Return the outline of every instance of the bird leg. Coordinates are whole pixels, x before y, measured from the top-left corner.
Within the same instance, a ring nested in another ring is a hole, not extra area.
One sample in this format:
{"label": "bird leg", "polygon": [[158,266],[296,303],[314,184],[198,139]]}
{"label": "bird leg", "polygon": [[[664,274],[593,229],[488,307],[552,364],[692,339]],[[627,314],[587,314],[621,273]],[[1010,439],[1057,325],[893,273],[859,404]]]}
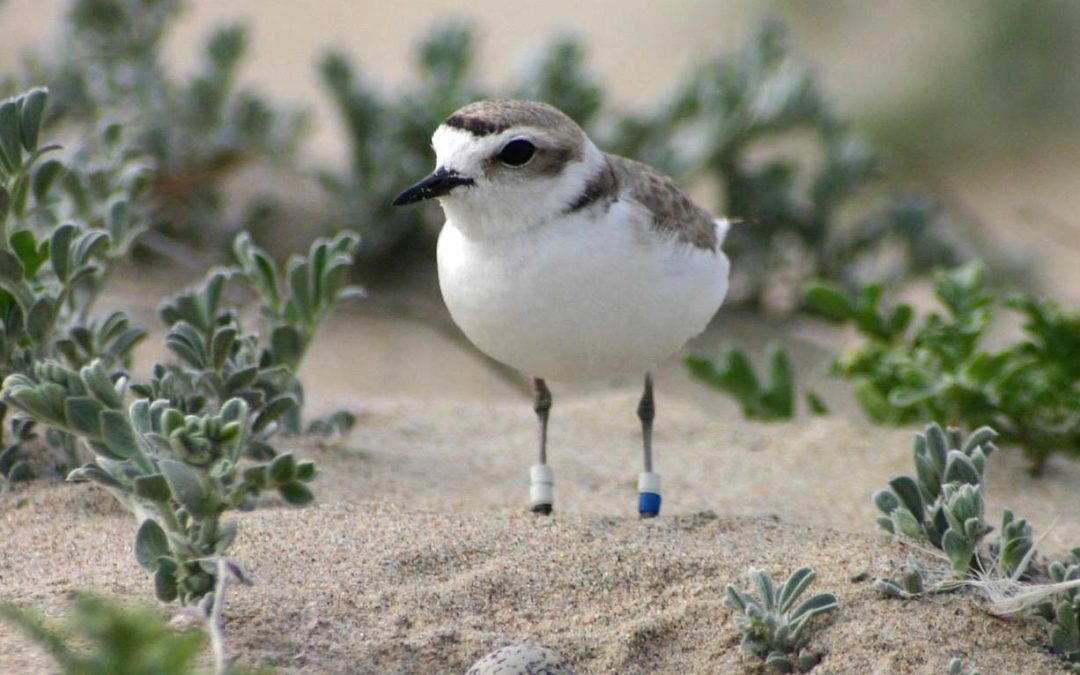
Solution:
{"label": "bird leg", "polygon": [[643,518],[654,517],[659,514],[661,503],[661,485],[660,476],[653,472],[652,443],[652,432],[655,413],[655,404],[653,390],[652,373],[647,373],[645,377],[644,390],[638,406],[637,414],[641,422],[644,454],[643,470],[639,475],[638,485],[639,493],[639,513]]}
{"label": "bird leg", "polygon": [[539,463],[530,468],[530,494],[531,510],[536,513],[547,515],[551,513],[553,508],[553,473],[547,463],[547,429],[549,414],[552,404],[552,395],[543,379],[534,377],[533,382],[535,396],[534,401],[534,408],[538,421]]}

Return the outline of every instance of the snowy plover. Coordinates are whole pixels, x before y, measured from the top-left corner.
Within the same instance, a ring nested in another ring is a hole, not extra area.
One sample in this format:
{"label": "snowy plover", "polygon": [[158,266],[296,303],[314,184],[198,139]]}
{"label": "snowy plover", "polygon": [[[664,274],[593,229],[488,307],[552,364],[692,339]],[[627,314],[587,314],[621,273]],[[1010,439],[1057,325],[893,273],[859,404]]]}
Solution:
{"label": "snowy plover", "polygon": [[644,392],[637,410],[643,430],[644,469],[639,476],[639,513],[654,517],[660,510],[660,478],[653,470],[651,439],[654,407],[651,367],[704,329],[721,304],[728,286],[729,262],[720,248],[729,225],[693,203],[670,178],[643,164],[601,152],[570,117],[550,105],[532,101],[496,100],[468,104],[446,119],[433,134],[437,170],[396,197],[395,206],[438,197],[446,217],[436,248],[441,292],[454,321],[480,350],[533,377],[539,432],[539,463],[531,468],[531,509],[549,514],[553,504],[553,474],[547,464],[547,424],[552,398],[545,380],[585,380],[629,373],[645,373]]}

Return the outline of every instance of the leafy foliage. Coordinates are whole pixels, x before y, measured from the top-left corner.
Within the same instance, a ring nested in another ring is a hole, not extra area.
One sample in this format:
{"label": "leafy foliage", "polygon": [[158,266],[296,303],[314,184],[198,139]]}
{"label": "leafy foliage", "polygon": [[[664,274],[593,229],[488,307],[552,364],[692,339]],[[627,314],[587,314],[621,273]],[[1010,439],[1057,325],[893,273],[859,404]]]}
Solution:
{"label": "leafy foliage", "polygon": [[[703,357],[689,356],[684,361],[694,378],[710,387],[724,392],[739,401],[745,416],[750,419],[769,420],[790,420],[795,414],[795,392],[794,371],[788,354],[780,348],[772,347],[768,353],[767,380],[764,384],[755,373],[753,367],[745,353],[736,348],[729,348],[716,362]],[[805,395],[808,409],[814,414],[825,414],[827,409],[819,397],[812,391],[807,391]]]}
{"label": "leafy foliage", "polygon": [[981,671],[976,668],[964,671],[962,659],[958,658],[954,658],[950,660],[948,675],[981,675]]}
{"label": "leafy foliage", "polygon": [[[1051,623],[1050,631],[1051,649],[1072,665],[1073,671],[1080,673],[1080,588],[1073,586],[1062,591],[1036,608],[1036,612]],[[1080,583],[1080,548],[1074,548],[1068,562],[1054,561],[1048,567],[1048,572],[1052,582],[1057,584]]]}
{"label": "leafy foliage", "polygon": [[[102,597],[83,594],[75,598],[72,615],[63,627],[53,627],[35,612],[8,604],[0,604],[0,616],[15,624],[48,651],[58,663],[64,675],[144,675],[149,672],[158,675],[196,675],[195,664],[204,642],[203,635],[196,630],[176,631],[170,630],[158,611],[149,607],[126,607]],[[232,665],[223,675],[243,675],[244,670]]]}
{"label": "leafy foliage", "polygon": [[[117,268],[129,257],[131,246],[146,226],[137,205],[147,186],[147,165],[124,149],[121,129],[116,125],[105,126],[93,155],[84,147],[67,160],[45,157],[60,147],[39,142],[49,94],[43,89],[35,89],[0,104],[0,373],[29,372],[34,362],[56,358],[77,369],[96,357],[116,378],[128,371],[134,346],[147,335],[144,329],[134,326],[126,313],[117,310],[102,318],[91,317],[95,301]],[[0,464],[25,470],[27,465],[17,459],[22,443],[32,438],[22,422],[12,422],[12,441],[6,445]],[[51,444],[63,447],[71,445],[61,436],[50,434]],[[79,458],[69,451],[65,464],[76,467]],[[0,417],[7,416],[7,408],[0,404]]]}
{"label": "leafy foliage", "polygon": [[117,121],[125,126],[132,146],[153,160],[148,194],[156,209],[151,221],[207,249],[221,245],[228,228],[223,222],[223,179],[253,160],[287,160],[293,156],[305,127],[305,116],[295,111],[275,109],[267,99],[238,86],[238,71],[247,48],[247,29],[238,24],[218,28],[206,40],[202,66],[187,80],[174,79],[163,55],[164,42],[185,4],[178,0],[72,0],[67,13],[67,26],[58,45],[28,62],[26,80],[48,83],[55,99],[48,121],[92,128]]}
{"label": "leafy foliage", "polygon": [[[973,572],[990,568],[979,556],[979,548],[984,537],[994,529],[984,519],[983,477],[987,457],[996,451],[993,441],[997,434],[989,427],[980,428],[964,439],[959,429],[944,430],[934,422],[915,436],[913,452],[916,475],[897,475],[889,478],[889,489],[875,492],[874,503],[884,515],[878,517],[878,524],[888,532],[928,542],[946,553],[955,577],[964,578]],[[999,546],[999,567],[1005,577],[1013,574],[1032,547],[1031,530],[1025,519],[1016,519],[1007,508],[1003,516],[1003,531]],[[898,587],[894,581],[883,586]],[[911,592],[906,582],[902,587],[907,592]],[[890,588],[881,587],[889,595]]]}
{"label": "leafy foliage", "polygon": [[986,288],[984,268],[976,262],[938,274],[934,292],[946,311],[929,313],[920,324],[910,331],[912,308],[906,304],[887,311],[881,307],[882,287],[870,284],[854,296],[833,283],[818,282],[807,290],[809,304],[828,318],[853,323],[866,340],[833,362],[833,375],[856,380],[855,394],[864,411],[876,422],[897,425],[932,419],[971,427],[992,426],[1000,432],[1002,441],[1021,445],[1036,475],[1055,452],[1076,456],[1080,447],[1080,364],[1074,356],[1080,352],[1080,315],[1064,311],[1054,301],[1039,302],[1018,294],[1005,299],[1004,306],[1023,315],[1025,338],[999,351],[989,351],[982,345],[993,313],[994,297]]}
{"label": "leafy foliage", "polygon": [[49,360],[36,363],[32,376],[16,374],[5,379],[2,392],[4,402],[39,421],[81,438],[95,459],[70,474],[69,480],[95,482],[108,490],[142,521],[134,547],[140,564],[153,574],[157,598],[167,602],[179,599],[187,605],[211,594],[224,570],[240,575],[232,563],[223,569],[219,564],[237,533],[236,521],[221,521],[227,509],[251,509],[262,490],[276,490],[287,503],[302,507],[314,499],[306,484],[314,478],[315,467],[310,461],[297,462],[291,454],[280,454],[271,462],[240,469],[241,452],[253,422],[247,403],[237,397],[223,403],[218,411],[187,415],[164,400],[138,400],[125,409],[123,402],[126,379],[112,380],[100,361],[76,371]]}
{"label": "leafy foliage", "polygon": [[[294,255],[283,269],[244,232],[237,236],[233,249],[239,265],[231,268],[212,270],[201,283],[164,302],[158,312],[169,329],[165,343],[178,359],[174,364],[155,364],[151,381],[131,387],[136,394],[149,399],[166,399],[186,414],[201,414],[218,408],[233,397],[247,402],[253,419],[252,432],[246,441],[251,455],[265,460],[274,456],[268,439],[281,427],[294,434],[300,431],[299,409],[303,401],[303,391],[296,372],[319,324],[324,320],[339,301],[359,294],[359,288],[345,285],[345,276],[360,241],[352,232],[344,231],[332,239],[319,238],[312,244],[307,256]],[[244,333],[238,309],[222,304],[229,279],[237,281],[258,297],[260,313],[266,324],[267,340],[261,342],[258,333]],[[341,420],[338,428],[343,428],[348,418]]]}
{"label": "leafy foliage", "polygon": [[[733,269],[733,299],[787,308],[798,304],[797,291],[805,281],[816,276],[850,284],[859,278],[859,268],[890,247],[900,247],[904,260],[900,275],[956,262],[957,243],[946,238],[953,229],[934,200],[913,193],[897,193],[852,223],[841,223],[840,208],[880,173],[877,154],[837,116],[825,99],[811,68],[790,53],[783,26],[767,21],[738,51],[693,69],[671,97],[659,103],[651,114],[625,117],[617,120],[617,131],[608,146],[616,152],[638,158],[676,177],[713,180],[726,198],[724,213],[749,222],[730,231],[725,247],[740,264]],[[801,134],[812,138],[819,160],[808,170],[805,155],[775,149],[776,140]]]}
{"label": "leafy foliage", "polygon": [[371,263],[425,237],[425,226],[436,224],[430,220],[431,213],[420,209],[395,209],[391,205],[395,195],[430,169],[430,135],[442,120],[459,107],[482,96],[472,81],[475,40],[471,28],[452,23],[434,31],[422,41],[418,49],[419,86],[390,96],[384,95],[369,81],[355,71],[343,53],[329,52],[320,63],[319,71],[349,134],[352,149],[349,172],[342,177],[326,170],[320,173],[320,180],[333,197],[336,205],[333,220],[356,229],[364,240],[363,259]]}
{"label": "leafy foliage", "polygon": [[812,568],[805,566],[795,571],[788,579],[777,588],[766,570],[751,569],[748,576],[758,595],[744,591],[731,584],[726,585],[724,605],[742,613],[736,617],[736,623],[743,636],[741,647],[764,659],[766,666],[783,673],[808,671],[820,661],[821,654],[809,651],[805,647],[808,637],[804,631],[809,620],[816,616],[836,609],[838,602],[834,595],[827,593],[817,594],[796,605],[799,598],[816,578],[816,574]]}

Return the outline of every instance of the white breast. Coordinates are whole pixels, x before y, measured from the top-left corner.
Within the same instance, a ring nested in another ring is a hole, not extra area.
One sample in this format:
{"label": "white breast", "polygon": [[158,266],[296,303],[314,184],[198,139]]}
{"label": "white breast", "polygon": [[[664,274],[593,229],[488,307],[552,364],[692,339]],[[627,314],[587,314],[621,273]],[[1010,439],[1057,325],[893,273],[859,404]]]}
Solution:
{"label": "white breast", "polygon": [[674,353],[690,338],[702,331],[720,306],[728,286],[728,260],[721,252],[708,252],[655,233],[647,224],[647,214],[632,204],[620,201],[600,220],[581,212],[502,239],[478,241],[469,238],[451,221],[446,222],[438,241],[438,269],[442,294],[454,320],[475,345],[490,356],[532,376],[556,380],[584,380],[645,371],[660,360]]}

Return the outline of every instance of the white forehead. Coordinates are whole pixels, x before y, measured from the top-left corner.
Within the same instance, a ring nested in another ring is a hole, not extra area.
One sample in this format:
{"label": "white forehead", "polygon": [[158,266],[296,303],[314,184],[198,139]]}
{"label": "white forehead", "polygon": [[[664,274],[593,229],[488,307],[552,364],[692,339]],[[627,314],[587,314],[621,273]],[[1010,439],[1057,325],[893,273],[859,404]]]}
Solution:
{"label": "white forehead", "polygon": [[468,131],[444,125],[438,127],[432,138],[432,145],[436,155],[436,167],[454,168],[460,172],[472,172],[483,167],[484,160],[498,152],[506,142],[517,136],[523,135],[523,129],[510,129],[501,133],[482,136],[477,136]]}

